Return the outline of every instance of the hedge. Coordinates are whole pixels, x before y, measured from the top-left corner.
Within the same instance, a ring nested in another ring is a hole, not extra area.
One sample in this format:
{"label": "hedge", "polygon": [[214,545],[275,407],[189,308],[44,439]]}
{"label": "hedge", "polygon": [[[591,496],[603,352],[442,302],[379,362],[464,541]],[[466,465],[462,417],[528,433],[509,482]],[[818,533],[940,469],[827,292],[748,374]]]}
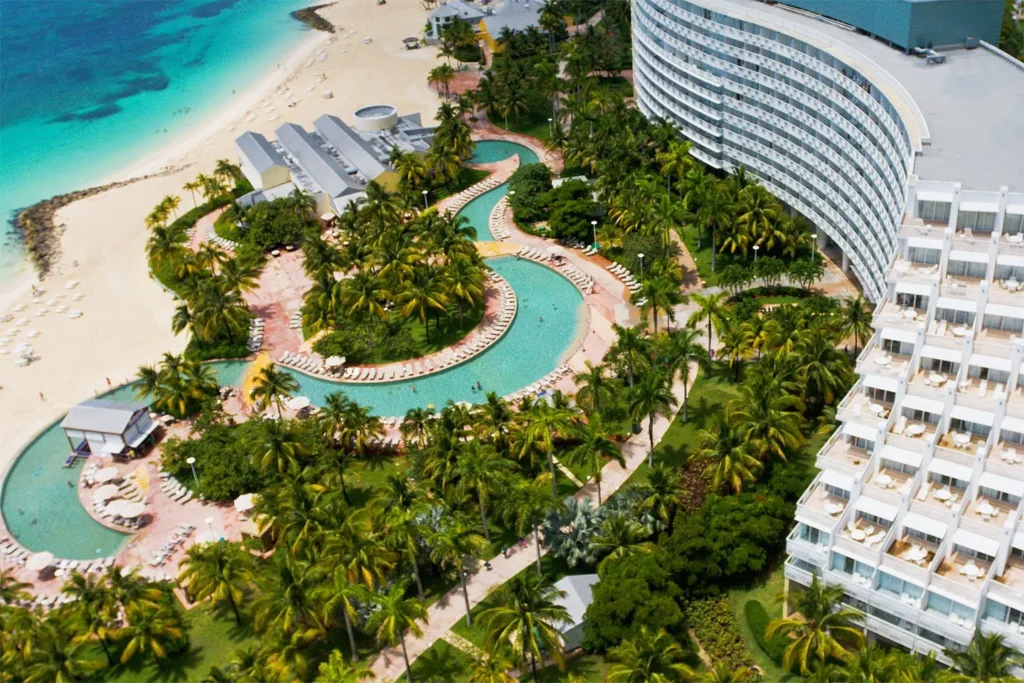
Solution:
{"label": "hedge", "polygon": [[763,605],[757,600],[749,600],[744,607],[744,615],[758,645],[775,662],[780,662],[786,645],[781,637],[777,636],[769,640],[765,635],[770,619]]}
{"label": "hedge", "polygon": [[684,606],[684,612],[689,626],[693,631],[694,635],[713,662],[725,661],[732,670],[753,667],[755,664],[749,654],[746,643],[736,624],[734,613],[727,597],[718,596],[710,598],[689,601]]}

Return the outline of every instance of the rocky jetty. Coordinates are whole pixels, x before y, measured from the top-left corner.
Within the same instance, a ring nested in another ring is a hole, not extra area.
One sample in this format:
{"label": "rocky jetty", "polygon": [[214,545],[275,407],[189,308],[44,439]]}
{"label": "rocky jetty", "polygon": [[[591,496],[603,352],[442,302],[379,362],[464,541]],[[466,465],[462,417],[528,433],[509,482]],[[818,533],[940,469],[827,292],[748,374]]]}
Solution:
{"label": "rocky jetty", "polygon": [[334,34],[335,30],[335,26],[329,21],[321,16],[317,11],[321,9],[329,6],[335,3],[327,3],[325,4],[315,5],[294,11],[290,14],[293,18],[305,24],[312,29]]}

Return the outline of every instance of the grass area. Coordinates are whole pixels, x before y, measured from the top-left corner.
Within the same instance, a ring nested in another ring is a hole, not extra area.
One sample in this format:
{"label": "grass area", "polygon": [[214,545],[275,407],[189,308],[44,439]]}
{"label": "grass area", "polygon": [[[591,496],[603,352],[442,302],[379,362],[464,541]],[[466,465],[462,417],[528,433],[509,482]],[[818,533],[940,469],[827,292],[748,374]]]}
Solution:
{"label": "grass area", "polygon": [[[468,678],[473,662],[472,657],[442,640],[438,640],[418,657],[411,667],[413,680],[419,683],[440,683],[464,681]],[[409,681],[408,676],[404,672],[396,681]]]}
{"label": "grass area", "polygon": [[233,216],[233,211],[227,210],[221,213],[214,222],[214,230],[217,235],[225,239],[237,242],[240,241],[241,237],[238,232]]}
{"label": "grass area", "polygon": [[782,604],[779,599],[783,592],[784,576],[784,565],[781,561],[769,574],[758,579],[747,587],[734,589],[729,592],[728,597],[733,609],[738,626],[753,659],[765,672],[765,680],[776,681],[795,680],[794,676],[784,671],[758,644],[745,615],[745,607],[748,602],[754,600],[760,602],[771,620],[782,616]]}
{"label": "grass area", "polygon": [[486,178],[491,172],[479,169],[475,169],[464,166],[461,167],[458,179],[451,185],[436,189],[430,193],[429,198],[433,203],[447,197],[458,193]]}
{"label": "grass area", "polygon": [[[127,665],[119,665],[97,674],[96,680],[114,683],[142,683],[150,681],[201,681],[213,666],[226,666],[235,650],[256,642],[250,620],[239,627],[232,618],[215,617],[206,606],[198,606],[184,615],[189,627],[191,648],[185,653],[176,657],[171,657],[160,663],[151,656],[137,657]],[[99,659],[103,659],[102,651],[97,645],[95,655]]]}
{"label": "grass area", "polygon": [[632,84],[625,77],[619,76],[602,76],[597,79],[596,89],[604,90],[623,99],[633,97],[634,91]]}
{"label": "grass area", "polygon": [[548,111],[543,113],[531,112],[518,118],[509,118],[506,127],[504,118],[498,117],[492,121],[496,126],[510,132],[526,135],[540,140],[545,143],[550,142],[551,132],[551,125],[547,120],[552,114]]}
{"label": "grass area", "polygon": [[719,285],[718,274],[724,267],[733,264],[746,265],[749,261],[726,253],[715,253],[715,272],[712,272],[712,252],[709,239],[704,235],[701,242],[702,247],[698,248],[697,231],[696,227],[691,226],[677,231],[695,262],[699,276],[704,282],[707,287]]}
{"label": "grass area", "polygon": [[[732,372],[725,363],[714,363],[709,373],[701,370],[688,395],[688,420],[684,423],[681,409],[666,433],[655,449],[654,458],[655,463],[665,463],[675,467],[681,467],[686,461],[696,442],[697,432],[709,425],[713,416],[721,412],[724,405],[738,395],[737,386],[732,380]],[[646,462],[631,475],[624,487],[633,484],[642,484],[647,480],[649,469]]]}
{"label": "grass area", "polygon": [[[566,661],[564,670],[560,670],[553,665],[538,670],[537,679],[539,683],[560,683],[566,680],[569,674],[578,676],[587,683],[598,683],[603,682],[610,666],[600,655],[583,655]],[[519,677],[521,681],[532,681],[532,674],[528,671]]]}

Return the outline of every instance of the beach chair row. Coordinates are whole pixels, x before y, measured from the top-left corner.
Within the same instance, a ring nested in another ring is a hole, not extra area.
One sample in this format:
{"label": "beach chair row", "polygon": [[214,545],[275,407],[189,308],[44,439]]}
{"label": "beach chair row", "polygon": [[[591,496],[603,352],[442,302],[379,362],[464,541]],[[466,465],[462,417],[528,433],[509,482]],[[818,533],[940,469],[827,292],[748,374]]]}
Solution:
{"label": "beach chair row", "polygon": [[508,226],[505,220],[505,213],[508,206],[508,197],[506,195],[497,202],[489,218],[489,228],[495,240],[500,241],[505,241],[511,238],[508,230]]}
{"label": "beach chair row", "polygon": [[279,363],[308,373],[324,375],[329,374],[327,369],[320,358],[289,352],[287,352],[280,357]]}
{"label": "beach chair row", "polygon": [[264,320],[257,317],[252,320],[250,325],[247,343],[247,347],[250,352],[254,352],[261,348],[263,342]]}
{"label": "beach chair row", "polygon": [[551,258],[550,254],[530,247],[523,246],[515,252],[515,255],[519,257],[545,263],[549,262]]}
{"label": "beach chair row", "polygon": [[219,236],[211,225],[207,230],[207,239],[228,251],[234,251],[238,246],[236,242]]}
{"label": "beach chair row", "polygon": [[93,574],[104,573],[112,567],[115,561],[114,556],[90,561],[61,560],[55,563],[55,575],[59,577],[75,573],[86,574]]}
{"label": "beach chair row", "polygon": [[9,538],[0,540],[0,558],[5,558],[6,562],[18,565],[24,565],[28,558],[32,553]]}
{"label": "beach chair row", "polygon": [[196,528],[194,525],[187,523],[182,523],[175,531],[170,540],[163,544],[160,549],[152,552],[147,564],[153,567],[162,566],[192,534]]}
{"label": "beach chair row", "polygon": [[632,274],[629,270],[617,263],[613,263],[606,267],[612,273],[621,281],[624,283],[631,292],[638,292],[641,288],[640,282],[636,281]]}
{"label": "beach chair row", "polygon": [[445,212],[456,213],[464,207],[470,201],[480,195],[502,184],[503,181],[492,175],[462,191],[455,195],[445,208]]}
{"label": "beach chair row", "polygon": [[514,402],[520,400],[525,397],[533,396],[550,387],[560,379],[571,372],[571,367],[564,365],[557,368],[546,375],[540,380],[505,397],[506,400]]}
{"label": "beach chair row", "polygon": [[587,244],[578,239],[566,239],[566,244],[572,248],[578,249],[585,255],[589,256],[599,254],[599,250],[590,244]]}
{"label": "beach chair row", "polygon": [[191,500],[193,496],[193,492],[179,482],[172,476],[168,476],[161,484],[161,490],[171,499],[184,505]]}
{"label": "beach chair row", "polygon": [[302,325],[302,315],[301,311],[298,311],[292,315],[290,319],[289,326],[292,329],[301,329]]}
{"label": "beach chair row", "polygon": [[594,289],[594,281],[592,277],[582,272],[578,268],[567,261],[565,261],[558,269],[577,286],[584,294],[591,294]]}

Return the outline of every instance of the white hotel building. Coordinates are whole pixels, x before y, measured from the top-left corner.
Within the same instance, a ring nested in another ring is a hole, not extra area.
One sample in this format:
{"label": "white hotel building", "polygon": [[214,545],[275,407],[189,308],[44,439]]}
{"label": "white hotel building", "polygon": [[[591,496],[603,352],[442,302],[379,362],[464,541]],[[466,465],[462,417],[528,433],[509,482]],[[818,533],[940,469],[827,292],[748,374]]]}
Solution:
{"label": "white hotel building", "polygon": [[819,474],[799,502],[785,573],[789,590],[810,584],[812,574],[844,588],[846,602],[864,612],[870,637],[922,652],[964,647],[977,629],[1004,634],[1009,645],[1024,652],[1024,343],[1024,67],[987,46],[943,52],[930,58],[909,56],[849,27],[801,12],[749,0],[633,0],[634,72],[639,106],[646,114],[674,121],[693,143],[693,155],[716,168],[748,167],[777,196],[809,218],[839,249],[877,308],[873,337],[857,360],[858,383],[837,409],[841,426],[818,454]]}

